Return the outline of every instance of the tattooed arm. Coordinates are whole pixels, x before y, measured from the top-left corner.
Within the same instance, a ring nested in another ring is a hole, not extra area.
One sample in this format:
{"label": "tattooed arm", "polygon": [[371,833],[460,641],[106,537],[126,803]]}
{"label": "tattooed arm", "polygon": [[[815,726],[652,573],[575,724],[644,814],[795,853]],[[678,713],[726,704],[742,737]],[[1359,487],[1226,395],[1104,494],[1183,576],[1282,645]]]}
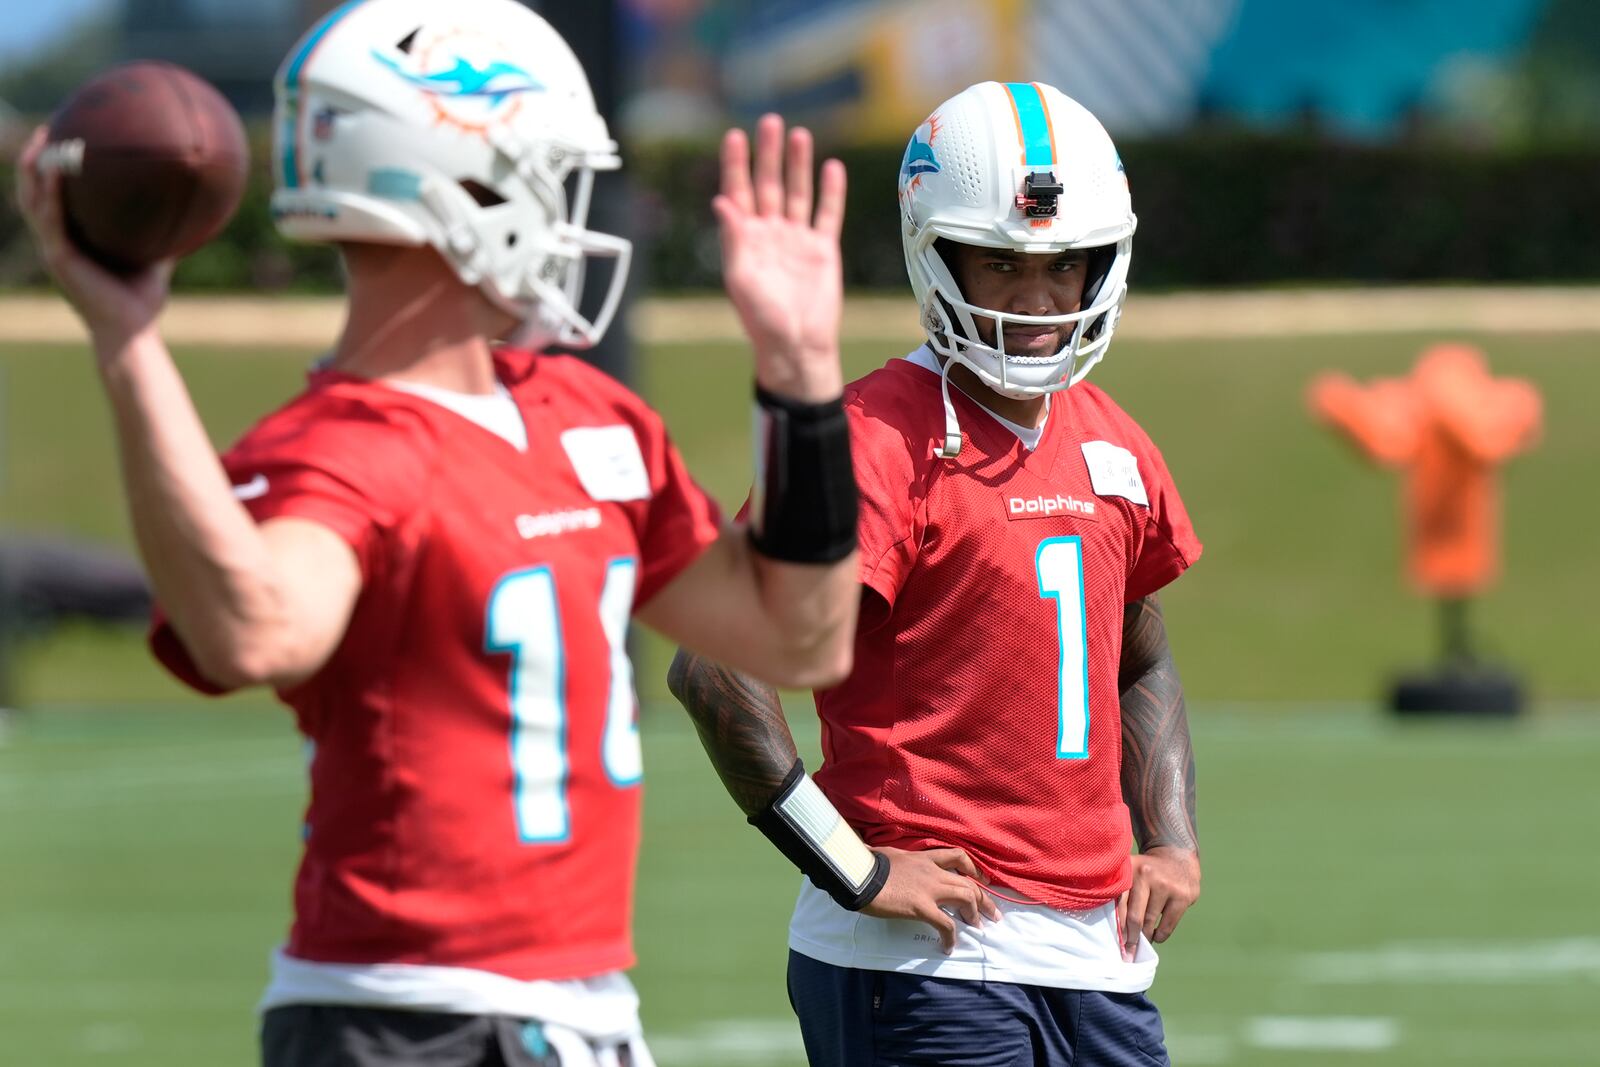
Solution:
{"label": "tattooed arm", "polygon": [[[756,816],[772,803],[799,757],[775,688],[684,649],[679,649],[668,672],[668,688],[689,713],[702,743],[726,789],[748,818]],[[949,954],[956,939],[955,919],[940,906],[951,908],[968,924],[981,925],[981,917],[998,918],[998,909],[989,896],[970,879],[980,876],[974,863],[963,850],[952,848],[913,852],[890,848],[873,848],[889,860],[889,876],[881,890],[861,910],[870,916],[918,919],[937,929],[943,951]]]}
{"label": "tattooed arm", "polygon": [[726,789],[747,817],[757,814],[776,796],[788,772],[799,757],[775,688],[684,649],[679,649],[668,672],[668,689],[689,713],[703,745]]}
{"label": "tattooed arm", "polygon": [[1132,815],[1134,835],[1142,853],[1164,845],[1198,852],[1195,811],[1195,767],[1182,688],[1169,646],[1159,600],[1153,594],[1126,607],[1119,677],[1123,745],[1121,775],[1122,793]]}
{"label": "tattooed arm", "polygon": [[1164,942],[1201,891],[1195,796],[1195,766],[1181,683],[1172,657],[1158,598],[1153,594],[1127,606],[1119,671],[1122,736],[1121,786],[1140,853],[1133,859],[1133,885],[1121,903],[1125,953],[1130,959],[1141,931],[1153,942]]}

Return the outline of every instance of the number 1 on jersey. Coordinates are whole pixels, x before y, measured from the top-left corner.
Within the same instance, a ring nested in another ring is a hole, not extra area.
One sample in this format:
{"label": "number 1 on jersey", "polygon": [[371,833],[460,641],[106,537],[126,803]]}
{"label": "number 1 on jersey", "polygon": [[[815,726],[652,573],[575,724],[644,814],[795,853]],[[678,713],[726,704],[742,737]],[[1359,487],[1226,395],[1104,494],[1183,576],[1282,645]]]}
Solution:
{"label": "number 1 on jersey", "polygon": [[511,761],[514,772],[513,795],[517,828],[523,843],[565,841],[569,831],[565,784],[567,779],[565,676],[564,652],[554,578],[549,567],[538,567],[505,575],[496,586],[489,599],[487,637],[489,650],[513,654],[509,683],[511,718]]}
{"label": "number 1 on jersey", "polygon": [[[490,595],[487,623],[487,650],[513,654],[509,683],[514,814],[520,841],[530,844],[563,842],[570,834],[567,786],[569,772],[565,648],[554,576],[549,567],[542,566],[505,574]],[[610,561],[598,609],[610,652],[610,691],[600,759],[612,784],[622,788],[637,783],[642,775],[640,746],[634,716],[635,701],[625,639],[637,575],[637,561],[625,557]]]}
{"label": "number 1 on jersey", "polygon": [[1088,757],[1089,707],[1082,540],[1077,536],[1063,536],[1042,540],[1036,551],[1036,570],[1041,598],[1055,600],[1058,627],[1059,665],[1057,757],[1064,759],[1080,759]]}

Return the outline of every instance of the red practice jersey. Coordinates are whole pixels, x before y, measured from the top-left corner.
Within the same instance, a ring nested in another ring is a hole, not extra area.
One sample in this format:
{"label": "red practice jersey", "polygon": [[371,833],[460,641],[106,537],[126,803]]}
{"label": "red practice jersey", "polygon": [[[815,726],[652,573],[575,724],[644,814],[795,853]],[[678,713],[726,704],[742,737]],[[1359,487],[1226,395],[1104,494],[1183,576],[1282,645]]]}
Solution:
{"label": "red practice jersey", "polygon": [[[584,977],[633,963],[629,928],[640,815],[640,767],[634,690],[624,642],[628,619],[718,536],[716,506],[691,482],[657,415],[625,388],[575,359],[503,351],[496,367],[527,425],[527,452],[442,406],[377,383],[330,372],[314,373],[308,390],[257,425],[223,458],[236,491],[258,521],[291,516],[321,523],[349,542],[359,560],[364,583],[343,641],[327,665],[307,682],[280,692],[312,746],[311,789],[288,954],[317,962],[419,964],[475,968],[523,980]],[[159,658],[186,682],[210,691],[170,627],[158,619],[152,642]]]}
{"label": "red practice jersey", "polygon": [[954,461],[934,455],[945,426],[938,375],[907,360],[896,360],[846,389],[854,458],[861,491],[860,558],[865,595],[853,673],[840,687],[817,693],[825,763],[814,778],[869,844],[913,849],[958,845],[994,880],[1060,909],[1103,905],[1130,885],[1131,826],[1119,785],[1121,746],[1118,671],[1125,605],[1160,589],[1190,565],[1202,551],[1160,453],[1135,423],[1102,391],[1084,382],[1052,395],[1048,423],[1035,451],[953,387],[964,443]]}

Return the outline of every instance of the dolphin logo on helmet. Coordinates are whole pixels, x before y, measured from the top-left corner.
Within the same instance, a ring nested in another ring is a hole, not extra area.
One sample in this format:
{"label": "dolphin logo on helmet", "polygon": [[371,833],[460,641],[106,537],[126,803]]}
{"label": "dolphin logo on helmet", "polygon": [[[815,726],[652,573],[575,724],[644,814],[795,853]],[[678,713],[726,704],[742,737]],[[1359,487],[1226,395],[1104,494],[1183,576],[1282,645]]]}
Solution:
{"label": "dolphin logo on helmet", "polygon": [[921,185],[924,176],[941,172],[944,168],[936,156],[933,145],[941,130],[940,116],[936,112],[914,132],[904,155],[900,177],[902,195],[909,189],[914,189]]}
{"label": "dolphin logo on helmet", "polygon": [[543,90],[544,86],[523,69],[503,61],[495,61],[480,67],[457,55],[450,70],[433,73],[417,73],[404,69],[401,63],[373,49],[372,56],[404,79],[426,92],[457,97],[486,97],[492,106],[498,106],[507,96],[518,93]]}
{"label": "dolphin logo on helmet", "polygon": [[908,147],[902,169],[902,176],[907,177],[919,174],[938,172],[941,168],[935,156],[931,145],[914,136]]}

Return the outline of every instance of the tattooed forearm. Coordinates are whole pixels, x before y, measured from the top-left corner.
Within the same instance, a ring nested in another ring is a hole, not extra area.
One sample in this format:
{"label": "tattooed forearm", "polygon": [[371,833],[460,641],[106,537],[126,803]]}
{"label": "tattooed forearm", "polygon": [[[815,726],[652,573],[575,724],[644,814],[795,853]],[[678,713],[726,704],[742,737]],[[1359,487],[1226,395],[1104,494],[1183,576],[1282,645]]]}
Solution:
{"label": "tattooed forearm", "polygon": [[1131,814],[1134,835],[1141,852],[1164,845],[1198,852],[1194,761],[1182,687],[1169,648],[1159,602],[1154,594],[1126,607],[1119,679],[1123,744],[1121,774],[1122,794]]}
{"label": "tattooed forearm", "polygon": [[772,800],[798,755],[775,688],[684,649],[678,650],[668,674],[668,688],[690,714],[703,745],[726,789],[747,816],[757,814]]}

